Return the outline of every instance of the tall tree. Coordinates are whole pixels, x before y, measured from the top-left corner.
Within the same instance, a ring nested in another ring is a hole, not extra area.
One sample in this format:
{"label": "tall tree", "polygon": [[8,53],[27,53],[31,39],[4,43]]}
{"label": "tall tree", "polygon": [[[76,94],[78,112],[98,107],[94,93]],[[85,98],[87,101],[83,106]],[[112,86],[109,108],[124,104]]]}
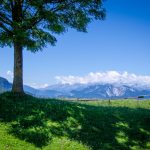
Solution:
{"label": "tall tree", "polygon": [[86,32],[87,25],[95,19],[97,20],[101,20],[105,18],[105,10],[103,7],[103,0],[0,0],[0,46],[4,47],[5,46],[9,46],[14,48],[14,77],[12,91],[15,92],[23,92],[23,49],[30,50],[31,52],[35,52],[41,50],[45,47],[47,43],[52,44],[50,45],[55,45],[56,41],[57,41],[53,34],[59,34],[65,32],[70,27],[82,32]]}

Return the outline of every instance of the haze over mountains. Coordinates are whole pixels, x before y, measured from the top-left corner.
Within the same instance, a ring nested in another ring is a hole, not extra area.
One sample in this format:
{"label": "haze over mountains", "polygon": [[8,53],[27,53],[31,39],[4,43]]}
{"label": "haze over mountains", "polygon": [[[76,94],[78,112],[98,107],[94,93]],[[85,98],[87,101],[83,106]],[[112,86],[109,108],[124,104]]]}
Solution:
{"label": "haze over mountains", "polygon": [[[136,86],[138,85],[132,86],[130,86],[118,84],[101,84],[95,83],[97,84],[76,84],[72,85],[68,84],[60,84],[52,86],[47,87],[46,89],[47,93],[49,91],[55,91],[59,92],[54,94],[56,94],[55,96],[61,97],[80,98],[91,98],[89,99],[98,98],[124,98],[133,97],[137,97],[141,95],[150,95],[150,89],[142,87]],[[45,90],[44,88],[43,90]]]}
{"label": "haze over mountains", "polygon": [[[24,89],[26,93],[31,94],[38,97],[57,98],[86,98],[90,99],[97,98],[122,98],[137,97],[143,95],[150,95],[150,88],[147,86],[137,84],[133,84],[129,85],[129,84],[118,83],[114,82],[116,83],[89,83],[83,84],[75,83],[73,84],[63,83],[52,85],[42,89],[35,89],[29,86],[24,85]],[[9,83],[5,78],[1,78],[0,76],[0,92],[9,91],[11,90],[12,84],[13,83]]]}

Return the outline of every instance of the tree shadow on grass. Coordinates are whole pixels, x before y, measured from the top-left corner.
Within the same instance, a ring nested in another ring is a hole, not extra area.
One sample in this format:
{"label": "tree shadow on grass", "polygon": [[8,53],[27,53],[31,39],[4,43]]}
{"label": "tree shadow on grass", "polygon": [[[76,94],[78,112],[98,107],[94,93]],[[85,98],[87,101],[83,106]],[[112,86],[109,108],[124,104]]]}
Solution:
{"label": "tree shadow on grass", "polygon": [[96,150],[102,149],[107,150],[117,149],[122,150],[128,150],[133,148],[138,149],[146,149],[150,148],[148,144],[150,141],[150,110],[146,109],[138,108],[134,109],[125,107],[112,107],[111,105],[107,106],[92,106],[84,104],[54,100],[37,99],[27,95],[18,95],[10,93],[6,93],[0,96],[0,121],[11,123],[11,127],[9,133],[14,135],[19,138],[33,144],[38,147],[42,147],[48,144],[54,136],[57,137],[67,136],[69,138],[81,142],[86,145],[88,145],[91,149]]}

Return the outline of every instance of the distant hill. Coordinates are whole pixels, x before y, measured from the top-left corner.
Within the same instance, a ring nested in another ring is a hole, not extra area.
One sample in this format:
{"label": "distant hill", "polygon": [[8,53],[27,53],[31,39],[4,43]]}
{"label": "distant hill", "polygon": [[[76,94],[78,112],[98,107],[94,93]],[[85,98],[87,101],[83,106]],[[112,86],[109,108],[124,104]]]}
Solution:
{"label": "distant hill", "polygon": [[2,93],[2,92],[11,90],[12,84],[8,82],[9,81],[4,78],[0,77],[0,93]]}
{"label": "distant hill", "polygon": [[124,85],[119,85],[107,84],[101,85],[102,84],[98,85],[91,85],[81,90],[76,90],[72,91],[72,95],[75,97],[84,98],[84,97],[89,98],[123,98],[134,97],[138,97],[140,95],[150,95],[150,90],[148,89],[141,89],[133,87],[131,87]]}
{"label": "distant hill", "polygon": [[[130,85],[132,86],[127,85],[115,84],[101,84],[95,83],[97,84],[72,84],[74,85],[66,84],[60,84],[52,85],[46,88],[40,89],[35,89],[29,86],[24,85],[24,89],[26,93],[33,95],[37,97],[54,98],[65,98],[63,97],[70,98],[91,98],[89,99],[98,98],[102,98],[106,99],[111,98],[123,98],[136,97],[146,95],[150,95],[150,89],[145,87],[140,87],[136,85]],[[11,90],[12,86],[12,84],[8,82],[5,78],[0,78],[0,92],[9,91]]]}
{"label": "distant hill", "polygon": [[[10,83],[7,79],[0,77],[0,93],[7,91],[10,91],[12,88],[12,83]],[[37,90],[29,86],[24,85],[24,89],[26,92],[27,93],[32,94],[36,94],[37,92]]]}
{"label": "distant hill", "polygon": [[140,87],[136,85],[134,87],[133,85],[131,86],[116,84],[100,84],[96,83],[98,84],[76,84],[72,85],[66,84],[62,85],[60,84],[53,86],[55,85],[46,88],[46,90],[53,90],[61,92],[62,93],[58,96],[61,97],[78,98],[91,98],[89,99],[96,98],[122,98],[137,97],[141,95],[150,95],[150,89],[148,89],[144,87]]}

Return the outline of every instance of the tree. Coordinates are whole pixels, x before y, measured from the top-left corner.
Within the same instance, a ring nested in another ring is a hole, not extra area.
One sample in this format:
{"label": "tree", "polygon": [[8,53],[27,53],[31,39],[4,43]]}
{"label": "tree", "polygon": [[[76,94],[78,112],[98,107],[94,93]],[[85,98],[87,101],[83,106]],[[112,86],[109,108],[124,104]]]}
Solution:
{"label": "tree", "polygon": [[82,32],[86,32],[87,25],[95,19],[97,20],[101,20],[105,18],[105,10],[103,7],[103,0],[0,0],[0,46],[7,46],[14,47],[14,77],[12,91],[15,92],[23,92],[23,49],[29,50],[32,52],[36,52],[40,50],[45,47],[48,43],[54,46],[57,40],[53,35],[60,34],[66,31],[70,27]]}

